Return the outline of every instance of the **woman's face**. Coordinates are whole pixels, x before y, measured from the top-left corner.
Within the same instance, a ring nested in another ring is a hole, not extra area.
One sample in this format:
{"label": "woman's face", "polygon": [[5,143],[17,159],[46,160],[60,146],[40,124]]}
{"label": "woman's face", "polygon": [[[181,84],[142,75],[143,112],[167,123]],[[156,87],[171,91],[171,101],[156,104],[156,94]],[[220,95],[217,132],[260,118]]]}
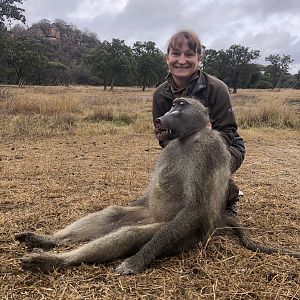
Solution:
{"label": "woman's face", "polygon": [[196,71],[200,60],[199,54],[194,52],[193,50],[189,48],[188,41],[187,39],[184,39],[182,46],[178,49],[170,48],[169,52],[166,57],[166,61],[168,65],[170,73],[171,73],[176,84],[179,87],[187,83],[192,74]]}

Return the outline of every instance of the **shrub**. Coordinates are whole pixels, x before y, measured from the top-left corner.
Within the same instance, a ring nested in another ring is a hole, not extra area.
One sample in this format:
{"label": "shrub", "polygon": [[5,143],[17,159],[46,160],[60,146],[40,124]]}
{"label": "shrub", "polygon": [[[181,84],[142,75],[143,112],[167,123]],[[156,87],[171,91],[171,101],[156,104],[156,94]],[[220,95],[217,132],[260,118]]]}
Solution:
{"label": "shrub", "polygon": [[260,89],[273,89],[273,85],[268,81],[264,80],[259,80],[256,84],[255,88]]}
{"label": "shrub", "polygon": [[0,90],[0,101],[2,101],[6,100],[11,99],[11,95],[7,89],[5,88],[1,89]]}
{"label": "shrub", "polygon": [[248,107],[242,114],[238,116],[238,120],[239,126],[244,128],[253,127],[264,127],[283,128],[300,129],[300,121],[299,117],[294,109],[292,109],[290,105],[285,104],[280,101],[276,99],[272,101],[263,101],[259,102],[254,106]]}
{"label": "shrub", "polygon": [[126,126],[131,124],[135,122],[137,117],[135,114],[129,115],[130,114],[120,113],[122,114],[117,113],[112,110],[108,109],[99,108],[85,118],[86,121],[93,122],[97,122],[106,121],[111,122],[118,126]]}

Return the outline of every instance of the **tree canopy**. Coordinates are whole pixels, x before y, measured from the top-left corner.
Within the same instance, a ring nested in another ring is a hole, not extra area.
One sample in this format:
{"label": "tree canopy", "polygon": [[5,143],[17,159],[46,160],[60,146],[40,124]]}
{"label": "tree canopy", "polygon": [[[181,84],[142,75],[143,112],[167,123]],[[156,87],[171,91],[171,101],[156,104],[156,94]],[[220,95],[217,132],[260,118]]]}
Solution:
{"label": "tree canopy", "polygon": [[265,58],[265,60],[270,62],[270,65],[266,66],[265,69],[265,74],[269,76],[271,79],[272,84],[274,88],[279,87],[280,83],[284,78],[288,76],[289,65],[293,62],[293,61],[290,56],[291,55],[285,55],[281,56],[278,54],[273,54]]}
{"label": "tree canopy", "polygon": [[253,66],[253,61],[259,57],[260,50],[250,50],[249,47],[245,47],[241,45],[231,45],[229,49],[217,51],[212,49],[205,50],[205,60],[204,67],[207,72],[211,73],[224,80],[227,84],[233,88],[233,92],[236,93],[237,87],[242,85],[242,80],[247,81],[251,80],[251,75],[256,70]]}
{"label": "tree canopy", "polygon": [[157,85],[163,79],[158,76],[167,72],[167,70],[163,54],[157,47],[156,49],[155,43],[151,41],[147,42],[140,42],[138,41],[134,43],[132,50],[134,59],[137,65],[137,76],[136,80],[139,86],[141,86],[144,91],[146,86],[150,86]]}
{"label": "tree canopy", "polygon": [[[94,33],[81,31],[76,27],[58,19],[53,22],[43,19],[28,28],[18,24],[9,30],[0,30],[0,57],[0,83],[11,84],[85,84],[109,86],[112,90],[115,85],[131,86],[140,86],[143,90],[149,86],[156,86],[162,83],[167,73],[167,67],[164,55],[153,41],[135,41],[132,46],[126,45],[125,41],[115,38],[110,41],[100,41]],[[260,56],[260,51],[251,49],[242,45],[233,44],[227,49],[216,50],[212,49],[205,49],[202,67],[204,71],[221,79],[236,92],[238,88],[276,88],[285,87],[300,88],[300,82],[299,73],[293,76],[289,72],[289,68],[293,60],[289,55],[271,54],[264,59],[269,64],[265,66],[255,63]],[[23,0],[0,0],[0,26],[5,27],[5,23],[14,20],[25,22],[24,10],[16,5],[22,5]]]}

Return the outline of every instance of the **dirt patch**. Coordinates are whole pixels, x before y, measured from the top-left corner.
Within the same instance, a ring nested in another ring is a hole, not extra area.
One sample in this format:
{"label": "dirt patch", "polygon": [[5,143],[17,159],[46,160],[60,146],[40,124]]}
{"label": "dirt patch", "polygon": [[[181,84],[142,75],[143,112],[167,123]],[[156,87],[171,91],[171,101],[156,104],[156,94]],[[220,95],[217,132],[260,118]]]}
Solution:
{"label": "dirt patch", "polygon": [[[205,249],[199,248],[189,251],[177,256],[157,261],[141,275],[120,277],[113,272],[114,267],[118,265],[117,261],[103,265],[82,265],[46,275],[39,273],[32,274],[21,269],[18,260],[27,250],[13,240],[14,233],[29,229],[47,233],[59,229],[79,217],[114,203],[123,205],[136,198],[144,189],[157,156],[161,150],[151,134],[117,134],[112,136],[106,135],[96,135],[73,136],[20,141],[2,141],[0,145],[0,235],[0,299],[271,299],[300,299],[300,262],[287,256],[258,254],[244,249],[240,246],[232,235],[219,234],[212,237]],[[247,143],[247,157],[242,167],[236,175],[236,180],[245,194],[238,207],[238,212],[242,225],[249,228],[248,233],[253,239],[269,245],[299,250],[300,240],[299,182],[300,156],[299,137],[296,132],[284,130],[242,131]]]}

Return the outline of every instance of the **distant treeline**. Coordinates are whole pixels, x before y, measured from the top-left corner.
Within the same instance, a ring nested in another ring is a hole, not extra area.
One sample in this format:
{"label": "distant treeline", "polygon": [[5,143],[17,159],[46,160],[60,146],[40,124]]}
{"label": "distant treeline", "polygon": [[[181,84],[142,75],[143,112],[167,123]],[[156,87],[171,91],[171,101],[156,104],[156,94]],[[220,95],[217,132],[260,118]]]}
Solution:
{"label": "distant treeline", "polygon": [[[0,84],[61,85],[75,84],[88,85],[100,85],[112,88],[116,85],[125,86],[139,86],[143,89],[159,85],[164,79],[168,72],[163,52],[157,48],[154,41],[137,41],[131,46],[126,45],[124,41],[119,39],[112,39],[112,41],[99,41],[94,33],[80,31],[75,26],[65,23],[62,19],[51,23],[47,20],[42,20],[27,28],[18,24],[8,31],[3,25],[0,34]],[[204,71],[221,79],[235,92],[237,88],[293,88],[300,89],[300,71],[294,75],[289,74],[289,67],[293,61],[289,55],[272,54],[265,58],[268,65],[264,66],[254,62],[260,57],[260,51],[250,49],[241,45],[233,45],[225,50],[204,49],[202,67]]]}

